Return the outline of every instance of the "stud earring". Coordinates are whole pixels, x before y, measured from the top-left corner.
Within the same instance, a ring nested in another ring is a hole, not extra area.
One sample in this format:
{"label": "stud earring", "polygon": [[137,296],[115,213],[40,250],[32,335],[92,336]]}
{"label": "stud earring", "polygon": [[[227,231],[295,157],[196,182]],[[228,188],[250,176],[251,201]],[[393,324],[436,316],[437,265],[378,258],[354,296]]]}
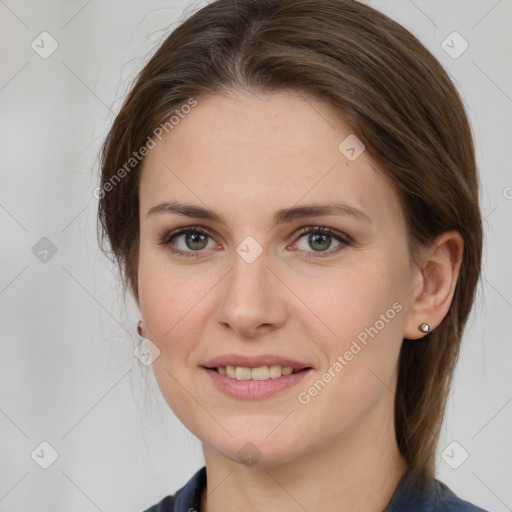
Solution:
{"label": "stud earring", "polygon": [[429,333],[431,329],[430,325],[427,323],[422,323],[419,327],[420,330],[425,333]]}
{"label": "stud earring", "polygon": [[143,337],[142,332],[141,323],[142,325],[142,320],[139,320],[138,324],[137,325],[137,332],[139,335],[139,336]]}

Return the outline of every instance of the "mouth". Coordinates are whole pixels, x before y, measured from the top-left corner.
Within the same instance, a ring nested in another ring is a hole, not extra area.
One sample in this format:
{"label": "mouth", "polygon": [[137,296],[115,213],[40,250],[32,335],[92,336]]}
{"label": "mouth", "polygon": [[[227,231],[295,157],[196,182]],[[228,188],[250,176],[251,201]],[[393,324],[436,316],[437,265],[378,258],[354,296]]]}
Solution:
{"label": "mouth", "polygon": [[227,365],[210,368],[205,367],[229,378],[241,381],[246,380],[254,380],[261,381],[280,378],[299,373],[309,370],[312,367],[294,368],[290,366],[272,365],[265,365],[256,367],[238,366]]}
{"label": "mouth", "polygon": [[287,389],[291,390],[295,386],[296,386],[313,371],[313,367],[297,368],[293,368],[289,366],[272,365],[268,366],[260,366],[252,368],[245,366],[227,366],[202,367],[210,378],[210,382],[223,394],[229,397],[239,400],[261,400],[280,393]]}

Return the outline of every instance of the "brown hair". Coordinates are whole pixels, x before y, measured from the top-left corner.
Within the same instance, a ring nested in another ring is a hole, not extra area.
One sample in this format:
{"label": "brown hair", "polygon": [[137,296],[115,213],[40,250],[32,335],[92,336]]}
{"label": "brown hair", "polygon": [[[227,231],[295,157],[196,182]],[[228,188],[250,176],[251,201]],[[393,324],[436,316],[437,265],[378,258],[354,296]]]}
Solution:
{"label": "brown hair", "polygon": [[440,325],[420,342],[404,340],[400,353],[398,381],[395,400],[395,429],[398,446],[409,466],[425,479],[435,476],[435,454],[449,389],[464,327],[472,306],[480,272],[482,244],[482,225],[478,201],[478,181],[471,130],[460,97],[442,66],[416,38],[398,23],[370,7],[355,0],[217,0],[197,11],[171,33],[140,73],[115,120],[102,149],[99,212],[100,247],[107,234],[115,261],[122,273],[125,293],[129,285],[138,303],[137,277],[139,241],[138,194],[141,165],[137,162],[127,171],[126,163],[139,148],[143,147],[153,131],[192,98],[228,92],[234,88],[264,92],[294,89],[324,100],[340,111],[398,194],[406,221],[411,257],[415,262],[419,248],[432,242],[437,235],[450,230],[460,231],[464,241],[464,255],[453,299],[448,313]]}

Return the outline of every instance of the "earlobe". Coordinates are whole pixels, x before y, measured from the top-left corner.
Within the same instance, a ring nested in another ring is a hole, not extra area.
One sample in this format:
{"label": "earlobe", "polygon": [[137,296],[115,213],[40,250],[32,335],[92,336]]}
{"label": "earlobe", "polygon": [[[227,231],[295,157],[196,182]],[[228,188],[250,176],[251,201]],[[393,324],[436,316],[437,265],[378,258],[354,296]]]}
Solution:
{"label": "earlobe", "polygon": [[429,333],[431,329],[430,324],[426,323],[422,323],[419,327],[420,331],[422,331],[424,333]]}
{"label": "earlobe", "polygon": [[462,261],[464,243],[462,237],[458,231],[449,231],[438,236],[430,248],[426,249],[422,267],[417,269],[421,276],[422,282],[414,293],[413,298],[404,329],[404,337],[408,339],[417,339],[422,338],[437,327],[442,321],[448,312],[452,301]]}
{"label": "earlobe", "polygon": [[143,321],[141,320],[139,320],[137,326],[137,332],[139,336],[143,338],[145,337],[143,331]]}

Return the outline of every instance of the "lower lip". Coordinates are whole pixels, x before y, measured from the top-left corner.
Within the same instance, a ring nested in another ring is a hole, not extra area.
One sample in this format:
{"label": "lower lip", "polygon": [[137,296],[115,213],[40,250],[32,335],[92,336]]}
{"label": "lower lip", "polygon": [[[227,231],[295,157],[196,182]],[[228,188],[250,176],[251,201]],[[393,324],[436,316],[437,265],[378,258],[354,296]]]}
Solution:
{"label": "lower lip", "polygon": [[304,370],[296,373],[285,376],[263,380],[255,380],[251,379],[245,380],[239,380],[223,375],[212,369],[204,368],[219,390],[233,397],[241,399],[257,399],[266,398],[286,389],[293,387],[301,381],[310,373],[311,369]]}

